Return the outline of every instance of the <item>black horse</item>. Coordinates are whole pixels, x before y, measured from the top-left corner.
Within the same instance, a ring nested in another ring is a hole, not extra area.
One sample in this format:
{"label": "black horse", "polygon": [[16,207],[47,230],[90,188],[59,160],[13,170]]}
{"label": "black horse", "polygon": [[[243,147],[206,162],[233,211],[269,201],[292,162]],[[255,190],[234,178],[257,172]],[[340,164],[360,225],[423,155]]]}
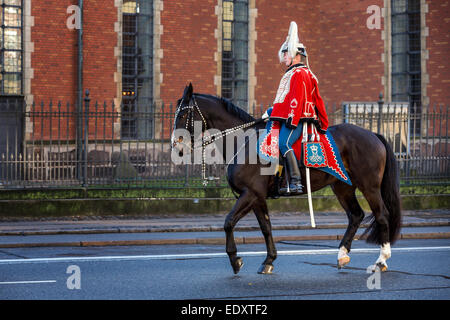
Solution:
{"label": "black horse", "polygon": [[[311,190],[315,191],[330,185],[348,217],[348,227],[339,246],[338,263],[339,268],[350,262],[349,254],[353,238],[365,215],[357,200],[355,193],[357,188],[362,192],[372,211],[371,222],[365,233],[367,242],[381,245],[380,255],[375,264],[384,272],[387,268],[386,260],[391,256],[390,244],[394,243],[399,234],[401,221],[401,209],[399,191],[399,178],[397,165],[392,149],[382,136],[351,124],[340,124],[329,128],[340,152],[343,163],[352,182],[351,186],[320,170],[311,169]],[[224,228],[226,235],[226,250],[234,273],[238,273],[243,265],[242,258],[238,257],[233,231],[239,220],[253,209],[265,239],[267,250],[267,256],[257,273],[271,273],[273,269],[272,263],[277,257],[266,200],[276,181],[275,175],[260,175],[261,168],[268,164],[230,163],[227,169],[227,179],[232,190],[238,194],[238,199],[226,218]],[[182,97],[179,101],[174,121],[174,129],[188,129],[193,140],[193,122],[199,120],[202,124],[202,131],[213,128],[222,131],[256,121],[253,117],[227,100],[209,95],[194,93],[190,83],[185,89]],[[183,138],[172,135],[172,148],[180,148]],[[266,124],[257,122],[254,129],[263,129]],[[305,168],[302,168],[302,177],[305,177]]]}

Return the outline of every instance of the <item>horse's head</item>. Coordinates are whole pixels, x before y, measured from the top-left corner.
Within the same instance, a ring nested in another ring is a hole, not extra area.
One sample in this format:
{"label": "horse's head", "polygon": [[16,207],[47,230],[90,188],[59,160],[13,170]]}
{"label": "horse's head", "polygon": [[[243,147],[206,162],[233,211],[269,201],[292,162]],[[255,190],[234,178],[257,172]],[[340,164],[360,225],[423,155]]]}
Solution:
{"label": "horse's head", "polygon": [[177,101],[177,107],[174,118],[173,129],[171,140],[171,144],[172,148],[190,144],[191,148],[194,146],[194,141],[200,141],[207,130],[210,135],[216,130],[221,131],[241,125],[247,122],[251,122],[255,119],[244,111],[226,99],[220,98],[205,94],[194,94],[191,82],[184,90],[183,96]]}
{"label": "horse's head", "polygon": [[201,109],[193,92],[193,87],[190,82],[189,85],[185,87],[183,95],[177,102],[177,108],[175,113],[171,143],[172,148],[176,147],[178,144],[187,143],[186,138],[186,134],[180,135],[176,132],[181,132],[188,133],[191,138],[191,143],[193,143],[194,137],[194,132],[201,127],[201,133],[208,129],[208,124],[205,116]]}

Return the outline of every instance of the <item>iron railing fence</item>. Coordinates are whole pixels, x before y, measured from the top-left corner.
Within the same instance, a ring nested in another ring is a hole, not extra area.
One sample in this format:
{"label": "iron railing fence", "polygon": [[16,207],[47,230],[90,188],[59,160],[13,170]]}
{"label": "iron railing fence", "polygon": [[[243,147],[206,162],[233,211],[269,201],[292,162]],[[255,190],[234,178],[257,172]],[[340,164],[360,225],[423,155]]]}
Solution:
{"label": "iron railing fence", "polygon": [[450,178],[450,140],[448,123],[449,115],[449,107],[442,105],[433,105],[425,110],[415,105],[411,106],[407,103],[396,102],[392,103],[379,102],[354,102],[342,104],[342,121],[358,125],[376,133],[382,134],[390,144],[396,156],[400,171],[400,180],[403,185],[412,185],[449,184]]}
{"label": "iron railing fence", "polygon": [[[171,158],[170,138],[175,110],[175,106],[171,104],[153,105],[146,110],[129,114],[121,111],[121,107],[108,102],[98,103],[85,99],[83,113],[78,113],[75,105],[59,103],[37,103],[27,106],[19,98],[0,100],[0,188],[11,189],[67,187],[114,188],[121,187],[162,188],[202,187],[202,168],[201,164],[185,165],[175,165]],[[423,113],[402,104],[385,104],[377,102],[350,102],[340,106],[332,105],[327,108],[331,125],[346,122],[353,123],[384,135],[392,146],[399,164],[402,184],[447,184],[450,179],[449,154],[448,106],[432,106]],[[132,119],[145,128],[136,128],[146,133],[147,138],[123,138],[121,134],[122,119]],[[207,186],[225,186],[225,165],[206,165],[206,176],[213,177]],[[249,112],[259,118],[269,106],[254,105]],[[82,132],[77,132],[77,121],[82,123]],[[147,124],[153,129],[148,131]]]}

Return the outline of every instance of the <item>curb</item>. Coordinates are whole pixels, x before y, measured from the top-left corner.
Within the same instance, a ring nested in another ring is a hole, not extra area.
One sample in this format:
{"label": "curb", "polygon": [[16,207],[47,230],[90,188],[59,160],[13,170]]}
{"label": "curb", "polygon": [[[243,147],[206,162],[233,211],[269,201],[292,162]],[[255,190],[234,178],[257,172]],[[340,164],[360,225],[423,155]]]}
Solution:
{"label": "curb", "polygon": [[[66,230],[60,229],[61,230],[13,231],[0,231],[0,236],[28,236],[51,235],[61,235],[65,234],[69,235],[86,234],[104,234],[127,233],[159,233],[182,232],[222,232],[224,231],[223,227],[214,226],[204,227],[152,227],[136,228],[130,227],[90,228],[70,229]],[[272,226],[272,230],[302,230],[325,229],[346,229],[348,225],[346,224],[323,224],[317,226],[314,228],[308,225],[292,226],[294,225],[284,225]],[[450,226],[450,221],[448,222],[429,222],[407,223],[402,224],[401,228],[426,227],[441,227]],[[261,229],[257,226],[237,226],[233,231],[258,231]],[[360,229],[369,227],[369,224],[360,224]]]}
{"label": "curb", "polygon": [[[64,242],[34,243],[22,243],[0,244],[0,248],[15,248],[38,247],[87,247],[110,246],[133,246],[156,245],[168,245],[191,244],[214,245],[225,245],[225,237],[219,238],[196,238],[174,239],[133,240],[120,240],[98,241],[86,241]],[[331,240],[341,240],[344,235],[310,235],[306,236],[278,236],[274,237],[274,242],[291,241]],[[433,232],[431,233],[411,233],[401,234],[399,239],[450,239],[450,232]],[[236,244],[256,244],[265,243],[264,238],[262,237],[236,237],[235,240]],[[358,240],[365,240],[358,235],[353,239]]]}

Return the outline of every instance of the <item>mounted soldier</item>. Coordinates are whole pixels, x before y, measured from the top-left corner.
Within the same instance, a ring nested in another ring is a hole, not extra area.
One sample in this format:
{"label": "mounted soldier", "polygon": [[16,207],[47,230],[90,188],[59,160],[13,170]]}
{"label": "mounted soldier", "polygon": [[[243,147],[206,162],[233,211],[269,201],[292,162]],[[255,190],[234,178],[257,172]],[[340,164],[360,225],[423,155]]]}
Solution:
{"label": "mounted soldier", "polygon": [[291,21],[289,32],[286,40],[282,45],[278,53],[280,62],[285,64],[288,68],[282,78],[272,107],[262,117],[271,121],[279,121],[281,125],[279,136],[279,147],[281,154],[285,159],[289,175],[289,188],[281,188],[279,193],[292,195],[303,193],[303,187],[301,183],[301,176],[297,160],[294,152],[292,146],[302,135],[303,127],[303,123],[313,123],[319,132],[325,134],[328,127],[328,119],[324,103],[319,93],[318,86],[318,79],[309,68],[308,61],[308,57],[305,46],[299,41],[297,24]]}

